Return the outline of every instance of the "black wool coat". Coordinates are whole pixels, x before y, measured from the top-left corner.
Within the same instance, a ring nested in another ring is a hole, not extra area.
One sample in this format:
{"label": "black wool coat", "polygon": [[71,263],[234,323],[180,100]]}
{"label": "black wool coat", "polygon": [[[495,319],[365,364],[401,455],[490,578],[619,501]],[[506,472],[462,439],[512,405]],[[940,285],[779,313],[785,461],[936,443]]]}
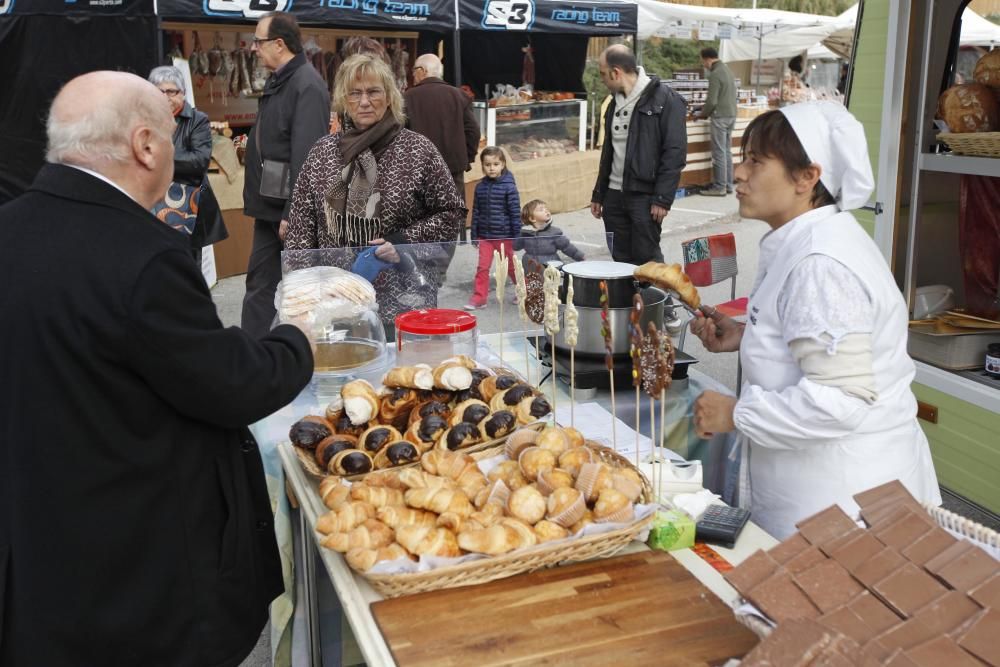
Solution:
{"label": "black wool coat", "polygon": [[294,327],[280,326],[261,340],[221,325],[206,285],[191,257],[187,238],[166,226],[113,186],[72,167],[45,165],[28,193],[0,208],[0,558],[0,665],[190,665],[198,667],[236,665],[250,652],[267,618],[269,602],[282,591],[280,565],[260,454],[246,426],[287,404],[308,381],[313,367],[308,340]]}

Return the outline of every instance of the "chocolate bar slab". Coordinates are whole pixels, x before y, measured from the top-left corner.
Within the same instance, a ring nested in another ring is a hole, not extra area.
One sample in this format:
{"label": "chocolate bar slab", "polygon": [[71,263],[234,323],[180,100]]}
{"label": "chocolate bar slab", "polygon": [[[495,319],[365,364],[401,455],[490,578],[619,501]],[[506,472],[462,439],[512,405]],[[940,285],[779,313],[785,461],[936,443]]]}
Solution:
{"label": "chocolate bar slab", "polygon": [[729,572],[724,573],[723,576],[729,584],[745,597],[750,590],[776,572],[780,566],[768,553],[762,550],[758,550]]}
{"label": "chocolate bar slab", "polygon": [[818,609],[794,582],[791,575],[786,572],[778,572],[749,591],[746,598],[772,620],[780,624],[791,619],[816,618],[821,614]]}
{"label": "chocolate bar slab", "polygon": [[874,595],[866,591],[850,602],[848,606],[870,629],[874,636],[879,634],[900,623],[902,619],[893,611]]}
{"label": "chocolate bar slab", "polygon": [[900,569],[904,564],[908,563],[896,550],[890,547],[885,547],[867,560],[850,569],[853,576],[870,589],[878,582],[890,574]]}
{"label": "chocolate bar slab", "polygon": [[924,643],[906,650],[904,654],[911,662],[919,667],[982,667],[979,662],[963,650],[951,638],[940,636]]}
{"label": "chocolate bar slab", "polygon": [[989,607],[1000,608],[1000,572],[970,591],[969,595],[977,602],[984,607]]}
{"label": "chocolate bar slab", "polygon": [[861,531],[862,533],[850,541],[837,547],[829,556],[851,572],[886,547],[868,531]]}
{"label": "chocolate bar slab", "polygon": [[855,527],[855,528],[839,537],[824,543],[819,547],[823,553],[829,556],[843,545],[853,541],[868,531],[861,528]]}
{"label": "chocolate bar slab", "polygon": [[884,667],[920,667],[909,658],[902,649],[896,649],[896,651],[883,663]]}
{"label": "chocolate bar slab", "polygon": [[846,636],[850,637],[860,644],[864,644],[875,636],[876,632],[855,613],[850,607],[845,605],[826,614],[817,619],[819,623]]}
{"label": "chocolate bar slab", "polygon": [[864,590],[850,574],[838,562],[831,560],[826,560],[802,572],[795,574],[793,578],[795,582],[809,598],[822,612],[826,613],[844,605]]}
{"label": "chocolate bar slab", "polygon": [[803,537],[816,547],[821,548],[826,544],[838,539],[857,528],[857,524],[836,504],[812,516],[797,523],[796,526]]}
{"label": "chocolate bar slab", "polygon": [[815,546],[811,546],[784,563],[784,567],[790,572],[794,574],[805,570],[821,562],[826,560],[826,556]]}
{"label": "chocolate bar slab", "polygon": [[945,594],[948,590],[921,568],[907,561],[902,567],[876,583],[871,588],[875,594],[899,614],[907,618],[911,616],[920,608]]}
{"label": "chocolate bar slab", "polygon": [[918,565],[923,565],[958,541],[946,531],[939,527],[934,526],[914,543],[904,548],[901,553],[905,558]]}
{"label": "chocolate bar slab", "polygon": [[883,498],[887,497],[899,500],[911,499],[915,501],[913,497],[902,483],[898,480],[894,480],[856,494],[853,497],[859,507],[864,508]]}
{"label": "chocolate bar slab", "polygon": [[893,627],[876,637],[874,641],[890,652],[900,649],[905,650],[923,643],[934,638],[938,634],[916,619],[910,619]]}
{"label": "chocolate bar slab", "polygon": [[925,563],[923,567],[936,576],[950,562],[954,559],[970,551],[976,547],[966,540],[955,540],[957,541],[939,554]]}
{"label": "chocolate bar slab", "polygon": [[948,633],[961,626],[979,612],[980,608],[972,598],[961,592],[952,590],[916,611],[913,617],[921,621],[928,627],[940,634]]}
{"label": "chocolate bar slab", "polygon": [[771,667],[778,665],[793,667],[810,665],[812,662],[833,639],[833,633],[817,623],[803,619],[791,620],[781,624],[744,657],[739,666],[744,667]]}
{"label": "chocolate bar slab", "polygon": [[809,547],[810,545],[800,533],[797,532],[792,535],[768,551],[768,555],[779,563],[783,564]]}
{"label": "chocolate bar slab", "polygon": [[958,644],[968,652],[990,665],[1000,665],[1000,610],[988,609],[982,612],[958,638]]}
{"label": "chocolate bar slab", "polygon": [[950,561],[938,570],[937,576],[948,584],[953,589],[966,592],[975,588],[1000,571],[1000,563],[982,549],[974,546],[971,550],[966,551]]}
{"label": "chocolate bar slab", "polygon": [[877,539],[887,546],[891,546],[901,552],[906,548],[912,545],[919,539],[932,530],[933,526],[915,513],[909,512],[893,523],[885,524],[874,530],[874,534]]}

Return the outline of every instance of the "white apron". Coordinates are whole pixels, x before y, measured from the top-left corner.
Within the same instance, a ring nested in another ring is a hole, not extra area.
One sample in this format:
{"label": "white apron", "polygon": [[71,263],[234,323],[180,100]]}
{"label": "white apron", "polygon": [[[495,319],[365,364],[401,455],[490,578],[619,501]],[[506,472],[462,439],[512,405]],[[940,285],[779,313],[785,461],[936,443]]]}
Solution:
{"label": "white apron", "polygon": [[[898,478],[920,502],[941,503],[928,443],[916,420],[916,400],[910,388],[916,370],[906,351],[908,315],[901,295],[875,245],[850,213],[837,213],[833,206],[810,211],[776,230],[763,241],[756,284],[749,299],[747,323],[739,351],[744,375],[741,398],[733,415],[738,429],[756,434],[748,446],[752,519],[775,538],[783,539],[795,531],[795,523],[837,502],[852,517],[859,510],[851,495]],[[878,400],[864,410],[856,427],[848,430],[822,408],[824,393],[830,403],[853,408],[862,404],[846,402],[840,389],[818,386],[804,379],[783,337],[777,309],[778,294],[795,265],[810,254],[825,254],[846,266],[858,277],[872,298],[876,327],[872,334],[873,368]]]}

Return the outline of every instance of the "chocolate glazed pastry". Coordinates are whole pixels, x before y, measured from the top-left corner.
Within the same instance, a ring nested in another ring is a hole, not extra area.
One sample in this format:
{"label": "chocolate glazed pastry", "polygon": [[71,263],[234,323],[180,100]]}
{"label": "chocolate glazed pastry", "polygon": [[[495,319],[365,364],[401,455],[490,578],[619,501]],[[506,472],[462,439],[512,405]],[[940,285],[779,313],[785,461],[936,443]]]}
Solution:
{"label": "chocolate glazed pastry", "polygon": [[522,424],[528,424],[538,420],[551,413],[551,406],[543,395],[523,400],[517,407],[517,417]]}
{"label": "chocolate glazed pastry", "polygon": [[477,424],[490,414],[491,410],[487,404],[476,399],[470,399],[468,401],[458,404],[450,417],[449,421],[452,426],[461,422],[467,422]]}
{"label": "chocolate glazed pastry", "polygon": [[523,399],[534,395],[534,389],[530,386],[526,384],[518,384],[511,387],[504,393],[503,400],[506,406],[515,406],[523,400]]}
{"label": "chocolate glazed pastry", "polygon": [[464,391],[468,392],[470,395],[466,398],[474,398],[482,400],[482,397],[479,391],[480,383],[486,378],[491,376],[491,374],[488,370],[480,368],[473,368],[471,371],[473,379],[469,389]]}
{"label": "chocolate glazed pastry", "polygon": [[335,425],[335,429],[338,434],[344,434],[358,437],[371,426],[370,422],[368,423],[357,425],[352,424],[349,418],[345,413],[338,419]]}
{"label": "chocolate glazed pastry", "polygon": [[423,419],[431,415],[437,415],[447,420],[451,411],[447,404],[436,401],[428,400],[416,406],[411,413],[409,420],[410,425],[421,419]]}
{"label": "chocolate glazed pastry", "polygon": [[414,444],[408,441],[402,440],[386,444],[374,457],[374,464],[377,469],[382,469],[413,462],[418,460],[420,456],[420,452]]}
{"label": "chocolate glazed pastry", "polygon": [[507,389],[519,383],[519,379],[516,376],[508,374],[502,374],[504,375],[490,376],[482,380],[478,386],[480,398],[488,403],[496,393]]}
{"label": "chocolate glazed pastry", "polygon": [[315,449],[318,443],[334,433],[334,427],[324,418],[317,416],[307,416],[290,426],[289,438],[293,444],[299,447],[311,450]]}
{"label": "chocolate glazed pastry", "polygon": [[353,475],[366,473],[371,471],[374,466],[372,456],[366,452],[355,449],[341,451],[330,462],[329,467],[335,474],[344,475]]}
{"label": "chocolate glazed pastry", "polygon": [[443,442],[443,446],[452,451],[477,443],[480,439],[480,433],[477,425],[466,422],[461,422],[447,431],[440,439],[438,445],[440,448]]}
{"label": "chocolate glazed pastry", "polygon": [[480,432],[484,440],[494,440],[505,436],[511,433],[518,425],[516,416],[511,412],[506,410],[502,410],[494,413],[482,420],[479,424]]}
{"label": "chocolate glazed pastry", "polygon": [[317,463],[323,470],[327,470],[330,462],[336,454],[346,449],[352,449],[356,448],[357,442],[357,438],[346,435],[334,434],[324,439],[316,446],[315,453],[315,458]]}
{"label": "chocolate glazed pastry", "polygon": [[424,450],[428,449],[435,444],[440,437],[447,431],[448,425],[444,418],[438,415],[432,414],[412,424],[406,433],[405,438],[419,447]]}
{"label": "chocolate glazed pastry", "polygon": [[359,438],[359,443],[358,448],[373,454],[380,450],[385,444],[401,439],[401,434],[394,428],[390,426],[373,426],[364,432]]}

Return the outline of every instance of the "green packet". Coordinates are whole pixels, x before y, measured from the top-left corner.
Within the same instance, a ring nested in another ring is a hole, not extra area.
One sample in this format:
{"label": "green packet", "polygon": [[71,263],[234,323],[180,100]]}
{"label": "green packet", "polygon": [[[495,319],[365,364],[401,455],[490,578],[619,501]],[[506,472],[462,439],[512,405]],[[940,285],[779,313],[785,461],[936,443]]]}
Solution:
{"label": "green packet", "polygon": [[695,523],[688,515],[681,511],[672,509],[658,511],[653,521],[648,540],[648,544],[651,548],[666,551],[670,551],[693,547],[695,539]]}

